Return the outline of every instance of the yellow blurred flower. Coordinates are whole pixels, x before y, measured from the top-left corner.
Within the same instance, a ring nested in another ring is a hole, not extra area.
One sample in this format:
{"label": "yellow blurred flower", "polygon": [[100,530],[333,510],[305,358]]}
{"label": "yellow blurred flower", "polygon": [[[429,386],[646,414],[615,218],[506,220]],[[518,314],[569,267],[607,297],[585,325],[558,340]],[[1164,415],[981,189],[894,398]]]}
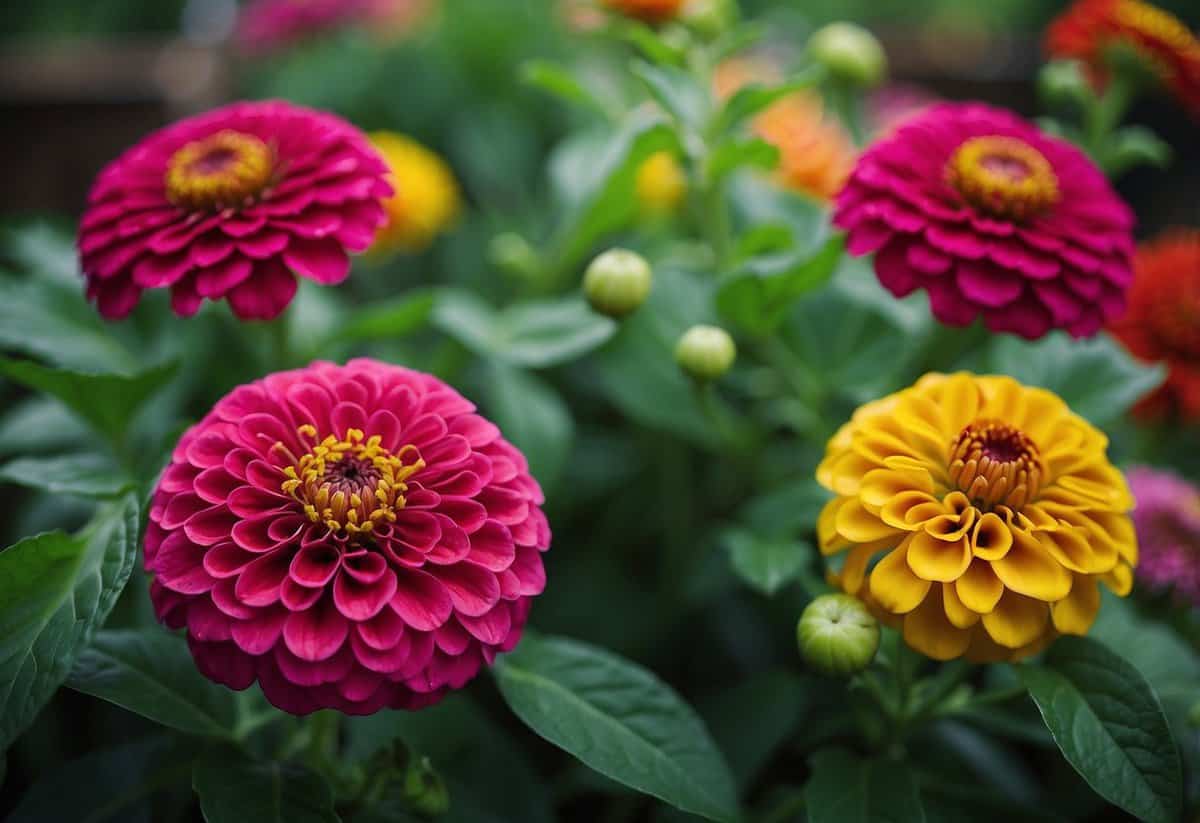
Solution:
{"label": "yellow blurred flower", "polygon": [[396,251],[416,252],[425,249],[439,233],[445,231],[458,215],[461,205],[458,185],[450,168],[440,156],[405,135],[388,132],[374,132],[369,135],[371,142],[384,158],[390,169],[389,181],[397,191],[385,204],[388,221],[376,236],[371,253],[384,253]]}
{"label": "yellow blurred flower", "polygon": [[[753,121],[753,130],[759,137],[779,150],[780,162],[775,176],[780,185],[824,201],[831,200],[839,191],[852,170],[857,154],[853,141],[837,119],[826,115],[820,96],[811,92],[797,92],[781,99],[760,113]],[[782,74],[774,63],[761,58],[746,57],[729,59],[719,66],[714,77],[714,90],[719,98],[726,99],[748,84],[774,85],[780,82]]]}
{"label": "yellow blurred flower", "polygon": [[849,553],[834,582],[866,602],[882,619],[899,628],[909,646],[935,659],[1012,660],[1037,652],[1059,634],[1086,634],[1100,606],[1099,582],[1123,597],[1130,591],[1138,549],[1129,513],[1134,503],[1122,474],[1106,459],[1107,438],[1049,391],[1024,386],[1008,377],[929,374],[911,388],[861,407],[831,440],[817,474],[819,482],[837,495],[820,514],[818,533],[822,554]]}
{"label": "yellow blurred flower", "polygon": [[645,211],[657,214],[665,214],[675,211],[686,195],[688,187],[686,174],[674,154],[668,151],[658,151],[648,157],[638,168],[635,181],[637,200]]}

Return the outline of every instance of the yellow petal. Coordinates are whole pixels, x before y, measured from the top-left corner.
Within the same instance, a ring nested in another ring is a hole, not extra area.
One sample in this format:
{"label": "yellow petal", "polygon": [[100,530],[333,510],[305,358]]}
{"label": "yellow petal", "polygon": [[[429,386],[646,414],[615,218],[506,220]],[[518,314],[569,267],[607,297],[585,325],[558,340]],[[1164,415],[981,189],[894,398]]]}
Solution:
{"label": "yellow petal", "polygon": [[911,540],[907,540],[884,557],[872,570],[869,580],[869,588],[871,595],[880,606],[890,612],[899,614],[909,612],[923,600],[928,592],[931,584],[913,574],[908,565],[907,559],[908,547]]}
{"label": "yellow petal", "polygon": [[861,478],[868,472],[878,467],[876,463],[864,458],[850,449],[827,456],[820,466],[817,474],[818,482],[826,488],[840,495],[853,496],[858,494]]}
{"label": "yellow petal", "polygon": [[905,641],[914,649],[935,660],[948,660],[961,656],[970,643],[971,631],[955,627],[946,616],[942,602],[941,587],[934,587],[920,605],[905,616],[902,630]]}
{"label": "yellow petal", "polygon": [[983,515],[976,524],[971,537],[972,552],[974,556],[986,560],[995,560],[1003,558],[1011,548],[1013,541],[1012,533],[1009,526],[997,515],[989,512]]}
{"label": "yellow petal", "polygon": [[923,579],[936,582],[945,582],[954,581],[965,572],[971,561],[969,541],[965,536],[953,541],[945,541],[923,531],[914,534],[909,544],[907,558],[908,566],[915,575]]}
{"label": "yellow petal", "polygon": [[859,496],[865,504],[876,507],[883,507],[896,496],[902,493],[916,491],[931,496],[934,489],[932,480],[927,472],[917,471],[893,471],[886,469],[875,469],[863,476]]}
{"label": "yellow petal", "polygon": [[965,629],[969,628],[979,621],[980,615],[965,606],[957,595],[955,585],[950,583],[942,583],[942,590],[943,604],[947,619],[957,628]]}
{"label": "yellow petal", "polygon": [[951,375],[941,386],[941,407],[945,425],[944,434],[949,439],[956,437],[965,427],[978,418],[983,401],[982,392],[973,375],[964,372]]}
{"label": "yellow petal", "polygon": [[865,543],[881,539],[897,533],[896,529],[881,521],[878,516],[867,510],[857,498],[849,498],[837,511],[835,523],[837,532],[848,540],[857,543]]}
{"label": "yellow petal", "polygon": [[943,514],[943,506],[934,496],[921,491],[908,491],[896,495],[880,509],[880,520],[895,528],[911,531],[919,528],[928,521]]}
{"label": "yellow petal", "polygon": [[1034,532],[1035,537],[1047,553],[1061,565],[1072,571],[1087,574],[1105,573],[1116,565],[1118,557],[1115,551],[1097,541],[1093,543],[1090,530],[1076,526],[1064,520],[1060,521],[1059,528],[1052,532]]}
{"label": "yellow petal", "polygon": [[972,530],[977,516],[977,510],[972,507],[961,514],[947,514],[931,519],[925,523],[925,532],[941,540],[956,541],[967,537]]}
{"label": "yellow petal", "polygon": [[982,614],[992,611],[1004,592],[1004,585],[993,571],[990,563],[982,560],[974,560],[963,575],[955,583],[956,594],[965,606],[973,611]]}
{"label": "yellow petal", "polygon": [[1038,639],[1045,630],[1049,619],[1050,609],[1048,604],[1035,599],[1023,596],[1012,591],[1006,591],[994,610],[982,617],[984,628],[995,642],[1010,649],[1016,649],[1027,645]]}
{"label": "yellow petal", "polygon": [[848,593],[856,595],[863,585],[867,567],[872,557],[879,549],[871,545],[857,546],[850,551],[840,574],[841,587]]}
{"label": "yellow petal", "polygon": [[819,548],[823,555],[829,555],[846,548],[850,542],[837,533],[836,520],[838,511],[850,498],[839,497],[831,500],[823,507],[818,518],[817,529]]}
{"label": "yellow petal", "polygon": [[1090,628],[1100,607],[1100,594],[1095,578],[1090,576],[1077,575],[1069,596],[1052,606],[1052,617],[1055,628],[1062,634],[1085,635]]}
{"label": "yellow petal", "polygon": [[1119,564],[1111,571],[1100,576],[1100,580],[1118,596],[1124,597],[1128,595],[1132,589],[1133,583],[1133,573],[1131,567],[1125,564]]}
{"label": "yellow petal", "polygon": [[1007,588],[1021,594],[1047,602],[1054,602],[1068,595],[1072,584],[1072,574],[1052,556],[1035,537],[1027,533],[1018,531],[1012,533],[1014,541],[1010,550],[1003,558],[991,561],[992,569]]}

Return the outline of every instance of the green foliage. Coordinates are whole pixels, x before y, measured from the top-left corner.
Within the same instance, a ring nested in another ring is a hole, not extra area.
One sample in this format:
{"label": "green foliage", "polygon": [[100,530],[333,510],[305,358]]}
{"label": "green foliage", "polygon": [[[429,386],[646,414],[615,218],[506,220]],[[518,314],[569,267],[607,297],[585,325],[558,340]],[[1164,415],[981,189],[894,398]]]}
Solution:
{"label": "green foliage", "polygon": [[765,538],[748,530],[734,529],[725,533],[724,542],[728,549],[732,568],[747,585],[770,597],[799,577],[803,565],[810,560],[813,550],[812,545],[776,538]]}
{"label": "green foliage", "polygon": [[233,750],[217,750],[202,758],[194,769],[192,781],[207,823],[244,823],[251,820],[263,823],[338,823],[341,819],[334,810],[333,790],[319,775],[306,768],[286,763],[252,761]]}
{"label": "green foliage", "polygon": [[921,823],[927,818],[912,774],[902,761],[862,760],[842,750],[831,749],[819,752],[811,759],[812,776],[805,790],[809,823]]}

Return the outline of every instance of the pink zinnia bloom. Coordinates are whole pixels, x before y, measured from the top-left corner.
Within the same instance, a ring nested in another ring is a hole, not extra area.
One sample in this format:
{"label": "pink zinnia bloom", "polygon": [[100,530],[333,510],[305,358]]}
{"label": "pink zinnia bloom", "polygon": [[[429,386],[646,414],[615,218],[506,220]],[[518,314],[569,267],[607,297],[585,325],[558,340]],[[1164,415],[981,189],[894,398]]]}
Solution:
{"label": "pink zinnia bloom", "polygon": [[273,375],[234,390],[183,435],[155,491],[145,543],[145,567],[153,577],[151,595],[158,618],[171,628],[184,628],[199,670],[211,679],[240,691],[257,680],[270,703],[296,715],[330,707],[351,714],[369,714],[386,707],[418,709],[467,684],[485,664],[517,644],[534,596],[545,588],[542,556],[551,539],[541,491],[521,453],[463,397],[433,376],[363,358],[343,366],[324,363]]}
{"label": "pink zinnia bloom", "polygon": [[381,202],[391,195],[386,165],[361,132],[338,117],[279,101],[238,103],[181,121],[148,136],[105,168],[94,183],[77,241],[88,294],[107,319],[119,319],[131,313],[145,288],[170,288],[172,309],[183,317],[194,315],[204,299],[227,299],[235,314],[244,319],[270,319],[281,313],[296,293],[296,274],[327,285],[341,282],[349,273],[348,251],[365,251],[386,218]]}
{"label": "pink zinnia bloom", "polygon": [[1035,339],[1058,327],[1077,337],[1091,336],[1124,310],[1126,290],[1132,280],[1133,214],[1113,190],[1099,169],[1076,147],[1048,135],[1012,113],[979,104],[944,104],[933,106],[866,150],[837,200],[834,223],[849,232],[848,249],[854,256],[875,252],[875,270],[882,284],[898,297],[920,288],[927,290],[934,315],[943,323],[965,327],[981,316],[989,329]]}
{"label": "pink zinnia bloom", "polygon": [[241,10],[235,35],[239,46],[245,53],[262,53],[290,45],[300,40],[362,21],[379,4],[379,0],[253,0]]}
{"label": "pink zinnia bloom", "polygon": [[1180,599],[1200,608],[1200,490],[1182,478],[1170,472],[1137,466],[1126,473],[1136,503],[1133,518],[1142,557],[1136,571],[1138,579],[1152,589],[1174,592]]}

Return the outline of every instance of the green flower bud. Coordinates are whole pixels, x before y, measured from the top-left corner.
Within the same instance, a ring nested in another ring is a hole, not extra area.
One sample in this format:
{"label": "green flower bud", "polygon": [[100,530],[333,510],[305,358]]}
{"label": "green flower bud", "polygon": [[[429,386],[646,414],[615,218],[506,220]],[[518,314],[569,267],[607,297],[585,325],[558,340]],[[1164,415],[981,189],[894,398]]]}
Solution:
{"label": "green flower bud", "polygon": [[737,22],[738,10],[736,0],[689,0],[683,9],[682,18],[687,25],[706,37],[716,37],[728,30]]}
{"label": "green flower bud", "polygon": [[708,381],[717,379],[728,371],[736,359],[736,345],[728,333],[719,327],[704,325],[698,325],[690,328],[682,335],[675,349],[675,360],[687,374],[698,381]]}
{"label": "green flower bud", "polygon": [[845,22],[835,22],[822,27],[811,38],[808,45],[809,54],[817,63],[825,67],[833,79],[856,86],[867,87],[876,86],[884,80],[887,70],[887,59],[881,44],[870,31],[856,24]]}
{"label": "green flower bud", "polygon": [[1047,63],[1038,75],[1039,90],[1044,100],[1053,106],[1075,105],[1084,106],[1094,94],[1079,61],[1069,60],[1060,60]]}
{"label": "green flower bud", "polygon": [[649,263],[639,254],[625,249],[615,248],[602,253],[592,261],[585,273],[583,285],[586,298],[596,312],[612,317],[622,317],[634,311],[644,303],[651,290],[652,280],[652,270]]}
{"label": "green flower bud", "polygon": [[805,609],[797,626],[797,639],[802,656],[810,666],[824,674],[842,676],[850,675],[864,670],[874,658],[880,642],[880,628],[875,618],[860,600],[845,594],[828,594],[817,598]]}
{"label": "green flower bud", "polygon": [[413,760],[409,765],[404,777],[403,794],[408,807],[424,816],[439,816],[446,813],[449,807],[449,796],[447,788],[427,757],[420,757]]}

